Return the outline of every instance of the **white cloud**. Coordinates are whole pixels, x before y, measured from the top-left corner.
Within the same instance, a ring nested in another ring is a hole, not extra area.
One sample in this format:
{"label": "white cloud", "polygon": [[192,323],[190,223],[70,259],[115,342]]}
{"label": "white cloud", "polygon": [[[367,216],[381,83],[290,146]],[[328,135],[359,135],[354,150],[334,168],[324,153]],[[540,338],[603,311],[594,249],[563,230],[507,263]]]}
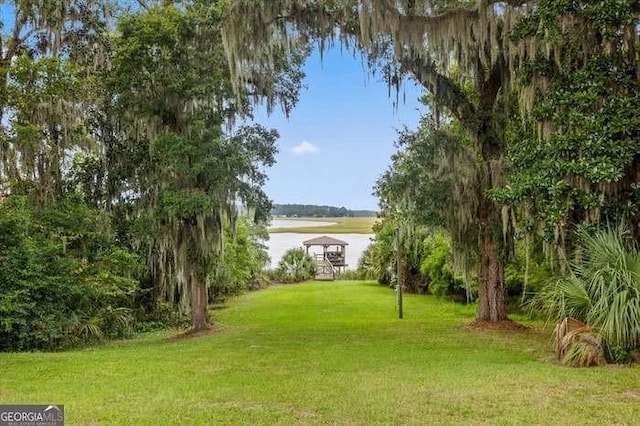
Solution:
{"label": "white cloud", "polygon": [[306,141],[304,141],[298,145],[292,148],[292,151],[297,155],[301,155],[312,154],[318,151],[319,149],[318,147],[309,142],[305,140]]}

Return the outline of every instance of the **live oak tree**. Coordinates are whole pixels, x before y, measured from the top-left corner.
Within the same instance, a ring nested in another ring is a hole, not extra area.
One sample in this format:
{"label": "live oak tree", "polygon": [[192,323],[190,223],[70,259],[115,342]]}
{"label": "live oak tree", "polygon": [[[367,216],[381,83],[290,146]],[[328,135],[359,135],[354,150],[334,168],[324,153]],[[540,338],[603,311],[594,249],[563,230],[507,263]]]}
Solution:
{"label": "live oak tree", "polygon": [[90,0],[36,3],[25,1],[8,1],[3,12],[13,15],[0,24],[0,175],[3,191],[16,193],[30,191],[40,204],[60,199],[63,191],[63,163],[69,159],[72,151],[91,150],[97,146],[89,127],[88,116],[96,98],[96,77],[107,61],[106,25],[110,17],[110,2]]}
{"label": "live oak tree", "polygon": [[431,93],[435,110],[446,110],[463,128],[478,156],[478,181],[473,219],[477,225],[477,246],[480,282],[478,321],[500,322],[506,319],[504,296],[504,264],[510,236],[503,233],[503,218],[510,216],[508,206],[495,202],[489,191],[503,186],[504,129],[509,105],[504,99],[511,84],[513,71],[531,49],[530,44],[512,42],[508,35],[515,21],[528,10],[526,1],[480,1],[470,2],[417,0],[290,0],[270,1],[238,0],[231,1],[225,24],[225,43],[234,79],[240,87],[248,82],[263,82],[267,87],[270,81],[259,71],[273,63],[274,51],[314,41],[319,42],[322,49],[326,40],[337,40],[362,51],[370,64],[382,64],[391,86],[398,86],[402,73],[408,73]]}
{"label": "live oak tree", "polygon": [[[153,6],[119,20],[111,82],[118,119],[117,127],[128,142],[112,147],[119,150],[110,156],[116,161],[122,153],[124,183],[121,190],[131,190],[139,217],[140,238],[147,245],[149,262],[153,268],[155,298],[178,303],[182,310],[190,313],[192,330],[197,331],[208,327],[208,280],[213,276],[224,245],[224,229],[227,224],[233,227],[240,207],[244,206],[263,221],[272,206],[261,188],[266,178],[264,168],[274,163],[276,132],[257,126],[230,128],[233,119],[240,111],[232,92],[226,60],[221,46],[217,8],[184,3],[180,5]],[[284,96],[295,96],[295,92],[286,92]],[[136,162],[132,163],[126,155],[132,155]]]}

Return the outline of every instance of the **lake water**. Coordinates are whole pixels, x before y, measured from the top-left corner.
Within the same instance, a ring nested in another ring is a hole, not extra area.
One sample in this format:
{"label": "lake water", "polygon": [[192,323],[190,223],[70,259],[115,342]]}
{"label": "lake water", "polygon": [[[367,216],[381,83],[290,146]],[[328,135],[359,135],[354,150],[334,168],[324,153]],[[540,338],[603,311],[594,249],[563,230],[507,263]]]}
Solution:
{"label": "lake water", "polygon": [[[313,234],[291,233],[274,233],[270,235],[270,239],[267,243],[268,247],[268,253],[271,259],[271,268],[275,268],[286,251],[292,248],[303,247],[302,242],[319,236],[326,235],[333,238],[339,239],[348,243],[346,247],[346,260],[348,265],[347,269],[356,269],[361,255],[369,245],[374,234]],[[322,246],[314,246],[310,248],[309,253],[313,256],[314,252],[318,253],[322,253]],[[317,222],[313,222],[312,226],[316,226]]]}
{"label": "lake water", "polygon": [[[286,251],[293,248],[304,247],[302,242],[323,235],[324,235],[344,241],[348,243],[346,247],[346,260],[348,265],[347,269],[356,269],[358,264],[359,259],[371,242],[372,234],[309,234],[290,232],[285,233],[276,233],[270,234],[270,239],[267,243],[268,249],[268,253],[271,259],[271,268],[275,268]],[[327,231],[331,231],[331,225],[335,225],[335,222],[282,219],[273,219],[270,228],[295,228],[325,226],[327,227]],[[309,248],[309,252],[312,256],[316,253],[322,253],[322,247],[318,246],[314,246]]]}

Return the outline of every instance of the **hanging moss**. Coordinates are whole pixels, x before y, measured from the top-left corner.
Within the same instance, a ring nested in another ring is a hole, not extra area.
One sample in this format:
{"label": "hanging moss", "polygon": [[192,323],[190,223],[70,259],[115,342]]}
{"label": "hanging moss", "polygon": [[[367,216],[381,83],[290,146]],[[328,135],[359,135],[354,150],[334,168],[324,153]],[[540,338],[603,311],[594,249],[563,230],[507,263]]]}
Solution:
{"label": "hanging moss", "polygon": [[[519,16],[521,10],[508,4],[496,9],[493,2],[479,1],[464,7],[444,8],[442,2],[423,0],[313,1],[305,0],[257,1],[253,0],[237,0],[232,2],[226,14],[223,32],[223,40],[230,64],[232,79],[238,88],[252,82],[265,90],[259,96],[266,96],[271,106],[273,93],[268,71],[273,66],[278,49],[288,52],[299,46],[315,41],[321,50],[333,44],[325,44],[325,40],[338,40],[346,47],[355,46],[374,56],[384,52],[379,45],[390,39],[394,47],[396,57],[407,60],[428,58],[437,62],[439,72],[445,74],[456,64],[472,75],[481,67],[490,68],[499,61],[506,61],[512,44],[507,37],[514,16]],[[520,45],[520,55],[524,54],[525,45]],[[400,89],[394,80],[395,90]]]}

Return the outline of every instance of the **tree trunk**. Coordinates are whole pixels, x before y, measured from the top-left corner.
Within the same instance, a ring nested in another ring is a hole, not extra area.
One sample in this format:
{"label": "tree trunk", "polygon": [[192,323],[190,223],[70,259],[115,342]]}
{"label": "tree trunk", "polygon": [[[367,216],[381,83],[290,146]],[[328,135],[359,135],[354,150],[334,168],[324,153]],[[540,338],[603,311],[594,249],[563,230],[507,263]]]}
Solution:
{"label": "tree trunk", "polygon": [[496,243],[493,239],[491,231],[489,227],[483,227],[480,236],[480,272],[479,303],[477,321],[497,322],[507,320],[505,304],[504,273],[504,268],[499,256]]}
{"label": "tree trunk", "polygon": [[189,281],[190,295],[191,321],[192,326],[190,330],[195,332],[203,330],[207,328],[209,324],[209,319],[207,307],[208,303],[206,283],[198,274],[192,272],[190,275],[190,283]]}
{"label": "tree trunk", "polygon": [[507,320],[505,301],[504,274],[503,255],[506,248],[503,239],[502,218],[497,205],[490,197],[487,192],[491,188],[499,187],[496,179],[499,174],[493,169],[490,161],[487,161],[487,174],[483,180],[478,211],[478,220],[479,226],[478,233],[480,277],[479,288],[479,303],[477,320],[485,322],[498,322]]}

